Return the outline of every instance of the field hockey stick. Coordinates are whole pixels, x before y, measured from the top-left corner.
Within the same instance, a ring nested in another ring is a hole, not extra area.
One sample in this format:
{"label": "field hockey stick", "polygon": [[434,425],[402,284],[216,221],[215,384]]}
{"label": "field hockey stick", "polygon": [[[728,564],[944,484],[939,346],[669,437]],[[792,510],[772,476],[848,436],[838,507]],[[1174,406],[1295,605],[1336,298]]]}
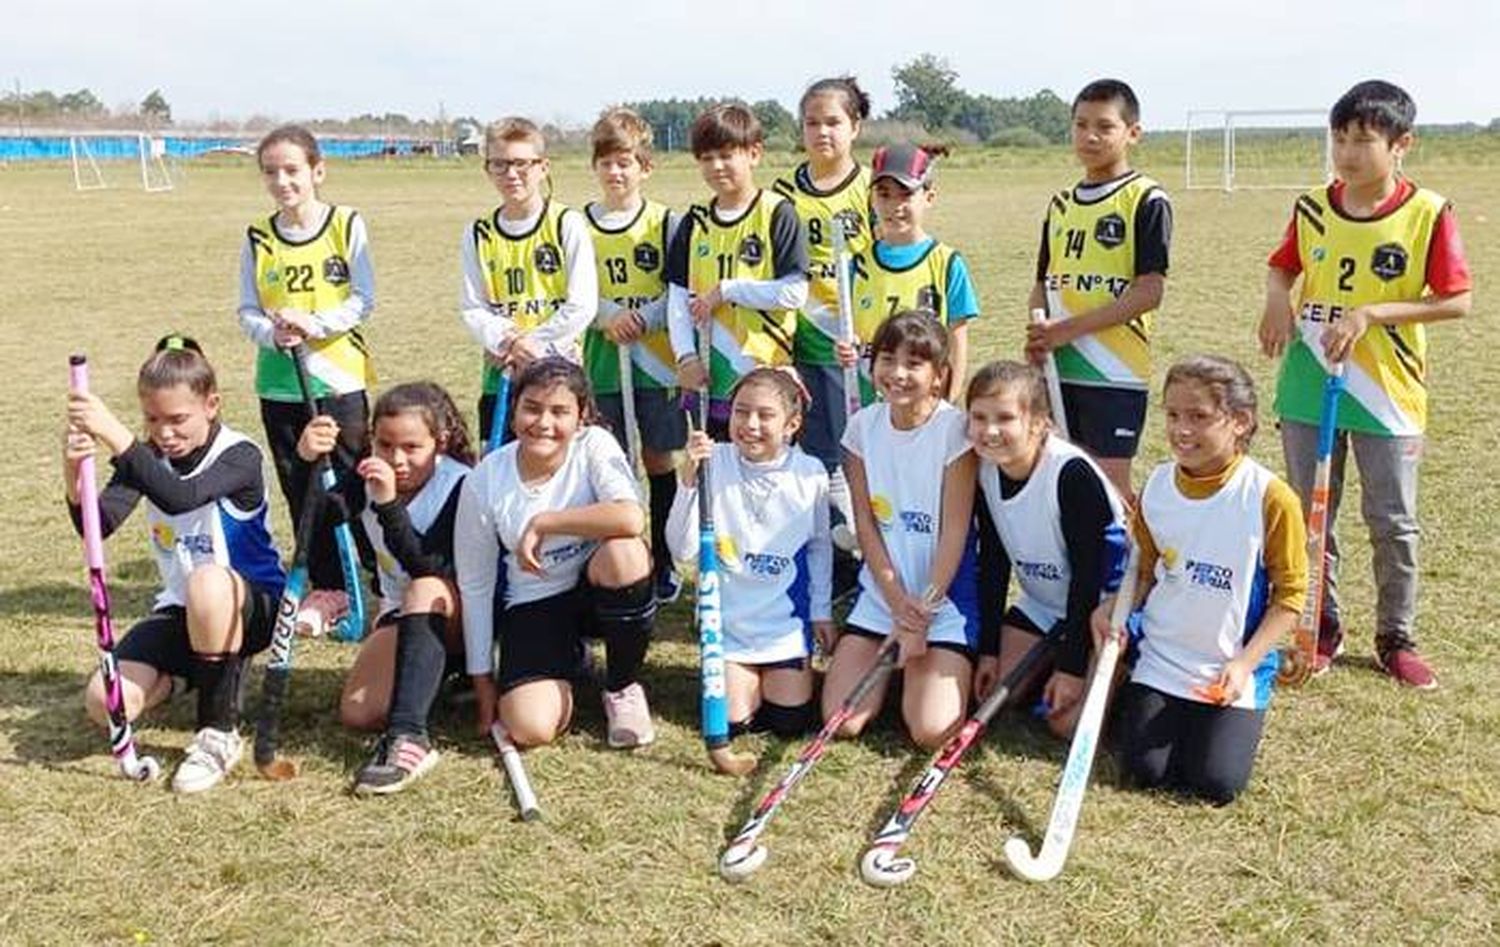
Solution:
{"label": "field hockey stick", "polygon": [[[1069,430],[1062,395],[1060,380],[1057,369],[1055,353],[1050,349],[1045,356],[1043,368],[1051,409],[1052,419],[1058,433],[1065,439],[1069,439]],[[1048,320],[1046,310],[1042,308],[1033,308],[1030,313],[1031,324],[1045,324]]]}
{"label": "field hockey stick", "polygon": [[1003,846],[1004,858],[1011,872],[1021,879],[1037,882],[1050,881],[1062,871],[1075,833],[1095,754],[1103,729],[1103,722],[1127,620],[1134,605],[1137,590],[1139,552],[1132,546],[1121,576],[1113,582],[1115,597],[1110,616],[1110,635],[1100,650],[1066,760],[1046,831],[1039,851],[1034,857],[1027,841],[1019,835],[1011,836]]}
{"label": "field hockey stick", "polygon": [[821,758],[833,737],[875,686],[886,677],[894,666],[898,651],[895,636],[887,636],[876,655],[876,661],[857,682],[816,736],[802,751],[778,784],[764,796],[752,814],[722,854],[719,863],[719,873],[727,881],[736,882],[744,881],[763,865],[768,855],[767,849],[757,841],[782,803]]}
{"label": "field hockey stick", "polygon": [[[840,323],[839,330],[843,341],[852,346],[856,343],[853,318],[851,261],[847,249],[846,240],[842,224],[835,219],[831,224],[839,317]],[[862,408],[862,397],[857,364],[842,367],[846,421]]]}
{"label": "field hockey stick", "polygon": [[632,473],[638,478],[642,469],[641,449],[634,398],[634,387],[632,361],[633,343],[617,344],[618,361],[627,453],[631,464]]}
{"label": "field hockey stick", "polygon": [[500,372],[491,423],[483,449],[485,455],[500,447],[503,441],[508,417],[511,387],[511,377],[508,369]]}
{"label": "field hockey stick", "polygon": [[[160,763],[152,756],[139,754],[125,707],[122,681],[116,657],[111,608],[107,584],[95,460],[92,454],[81,458],[78,467],[76,489],[82,520],[85,557],[94,614],[99,667],[108,718],[108,732],[111,751],[123,775],[133,780],[147,782],[155,780],[161,773]],[[86,355],[74,354],[69,357],[71,389],[84,394],[89,391],[89,376]]]}
{"label": "field hockey stick", "polygon": [[[696,607],[700,652],[701,702],[700,710],[701,730],[710,760],[719,772],[741,777],[755,767],[753,757],[737,757],[730,748],[727,699],[727,677],[722,630],[721,588],[711,490],[710,457],[698,464],[697,485],[700,527]],[[698,354],[707,379],[699,394],[699,428],[708,430],[711,377],[707,373],[711,361],[712,314],[698,330]]]}
{"label": "field hockey stick", "polygon": [[[336,524],[334,532],[348,604],[348,611],[335,626],[334,637],[343,641],[359,641],[364,637],[366,620],[365,606],[359,571],[360,566],[350,524],[345,520]],[[307,371],[305,344],[293,347],[291,354],[299,386],[310,419],[320,414],[320,407],[312,393]],[[314,474],[325,494],[337,489],[337,477],[326,455],[316,463]]]}
{"label": "field hockey stick", "polygon": [[1325,594],[1328,517],[1331,486],[1331,461],[1337,430],[1337,409],[1345,382],[1343,361],[1331,365],[1324,383],[1319,429],[1317,462],[1307,515],[1307,546],[1309,562],[1309,589],[1294,632],[1293,646],[1282,651],[1278,682],[1299,686],[1311,677],[1316,657],[1320,623]]}
{"label": "field hockey stick", "polygon": [[522,821],[534,821],[540,819],[542,814],[531,786],[519,752],[510,739],[507,732],[499,721],[495,721],[490,728],[490,734],[498,752],[499,759],[508,777]]}
{"label": "field hockey stick", "polygon": [[898,854],[911,833],[917,820],[971,745],[975,742],[1021,681],[1025,679],[1056,641],[1062,627],[1060,623],[1028,649],[1016,666],[998,683],[995,689],[963,726],[933,758],[925,772],[913,785],[897,809],[879,831],[861,859],[860,869],[863,879],[869,884],[882,887],[892,887],[904,883],[915,873],[916,865],[912,859]]}

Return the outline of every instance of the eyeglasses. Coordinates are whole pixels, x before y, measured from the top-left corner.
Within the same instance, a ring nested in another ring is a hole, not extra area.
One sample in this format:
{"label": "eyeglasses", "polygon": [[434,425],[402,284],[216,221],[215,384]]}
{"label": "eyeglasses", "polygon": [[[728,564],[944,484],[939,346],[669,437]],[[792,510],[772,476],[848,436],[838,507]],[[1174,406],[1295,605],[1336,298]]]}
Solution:
{"label": "eyeglasses", "polygon": [[521,172],[525,172],[542,164],[546,159],[541,157],[512,159],[494,158],[485,160],[485,167],[488,173],[492,174],[501,175],[513,170]]}

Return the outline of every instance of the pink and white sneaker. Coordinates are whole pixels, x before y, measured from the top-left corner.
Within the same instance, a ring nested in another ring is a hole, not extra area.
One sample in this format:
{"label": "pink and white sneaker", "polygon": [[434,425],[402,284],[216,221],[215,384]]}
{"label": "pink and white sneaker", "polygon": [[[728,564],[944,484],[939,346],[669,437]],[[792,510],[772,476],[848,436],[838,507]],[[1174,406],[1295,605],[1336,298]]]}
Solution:
{"label": "pink and white sneaker", "polygon": [[297,634],[309,637],[321,637],[336,625],[349,611],[349,598],[343,590],[314,590],[304,597],[297,616],[295,629]]}

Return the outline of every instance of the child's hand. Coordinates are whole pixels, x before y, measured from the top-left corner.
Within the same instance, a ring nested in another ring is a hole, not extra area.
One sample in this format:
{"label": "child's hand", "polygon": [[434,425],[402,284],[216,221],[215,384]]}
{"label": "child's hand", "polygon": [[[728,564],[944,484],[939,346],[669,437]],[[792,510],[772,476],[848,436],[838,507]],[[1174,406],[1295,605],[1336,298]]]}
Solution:
{"label": "child's hand", "polygon": [[838,626],[832,620],[821,620],[812,622],[814,639],[818,649],[821,653],[828,656],[832,655],[839,636]]}
{"label": "child's hand", "polygon": [[857,341],[852,343],[841,339],[835,342],[835,351],[837,360],[840,366],[845,368],[857,366],[859,359],[859,345]]}
{"label": "child's hand", "polygon": [[689,486],[696,482],[698,468],[701,463],[708,458],[712,450],[713,441],[705,431],[694,430],[689,433],[684,450],[684,456],[679,467],[679,482]]}
{"label": "child's hand", "polygon": [[66,415],[69,429],[101,441],[115,455],[122,453],[134,443],[134,435],[110,410],[97,395],[90,392],[69,391]]}
{"label": "child's hand", "polygon": [[271,315],[273,323],[273,342],[279,348],[288,349],[303,343],[311,334],[311,316],[298,309],[286,308],[274,311]]}
{"label": "child's hand", "polygon": [[933,607],[921,598],[902,591],[892,597],[891,606],[892,617],[898,629],[915,633],[925,638],[932,619]]}
{"label": "child's hand", "polygon": [[1067,715],[1083,697],[1085,689],[1085,683],[1082,677],[1056,670],[1050,677],[1044,687],[1042,699],[1048,707],[1048,719],[1055,719]]}
{"label": "child's hand", "polygon": [[700,391],[708,387],[708,374],[702,362],[695,356],[690,356],[677,363],[677,377],[679,386],[685,390]]}
{"label": "child's hand", "polygon": [[496,686],[493,677],[489,674],[471,675],[476,701],[476,732],[487,739],[489,731],[497,716],[497,706],[498,698]]}
{"label": "child's hand", "polygon": [[532,362],[549,354],[547,343],[527,334],[516,336],[510,347],[508,361],[511,367],[517,372],[523,371]]}
{"label": "child's hand", "polygon": [[1262,353],[1267,357],[1276,358],[1283,354],[1294,335],[1295,327],[1295,316],[1289,307],[1268,302],[1260,323],[1257,334]]}
{"label": "child's hand", "polygon": [[296,446],[297,455],[306,463],[313,463],[321,457],[332,452],[337,445],[339,426],[331,416],[320,415],[313,418],[304,428]]}
{"label": "child's hand", "polygon": [[700,327],[706,324],[712,314],[724,301],[720,287],[717,285],[706,293],[694,296],[689,303],[689,311],[693,318],[695,325]]}
{"label": "child's hand", "polygon": [[976,700],[982,701],[987,698],[994,688],[998,681],[1000,664],[998,655],[990,655],[986,654],[979,656],[973,678],[973,689]]}
{"label": "child's hand", "polygon": [[386,504],[393,502],[397,498],[396,477],[393,468],[384,460],[374,457],[368,457],[361,461],[356,468],[358,475],[365,481],[367,494],[373,503]]}
{"label": "child's hand", "polygon": [[65,433],[63,447],[65,495],[68,501],[76,505],[78,501],[77,489],[80,464],[82,460],[95,454],[96,446],[93,438],[88,435],[70,428]]}
{"label": "child's hand", "polygon": [[1026,330],[1025,357],[1033,364],[1042,364],[1048,353],[1070,341],[1065,320],[1050,320],[1028,323]]}
{"label": "child's hand", "polygon": [[627,309],[619,312],[616,317],[602,328],[602,334],[611,342],[617,345],[628,345],[638,340],[646,331],[646,322],[637,310]]}
{"label": "child's hand", "polygon": [[1370,326],[1371,321],[1369,311],[1364,307],[1355,307],[1345,311],[1341,317],[1327,324],[1322,332],[1321,341],[1325,356],[1330,363],[1342,362],[1348,358],[1355,344]]}
{"label": "child's hand", "polygon": [[[1093,637],[1095,654],[1099,652],[1110,639],[1113,632],[1110,626],[1111,614],[1113,606],[1114,596],[1104,601],[1095,609],[1090,618],[1090,627]],[[1120,644],[1124,645],[1122,629]]]}
{"label": "child's hand", "polygon": [[545,571],[539,555],[543,534],[537,527],[537,517],[533,517],[526,525],[517,543],[517,547],[515,551],[518,564],[523,571],[538,576],[544,575]]}
{"label": "child's hand", "polygon": [[927,649],[927,640],[925,630],[921,632],[912,631],[898,627],[892,633],[896,636],[898,651],[896,666],[900,668],[906,667],[909,661],[923,656]]}
{"label": "child's hand", "polygon": [[1253,672],[1252,668],[1248,667],[1237,657],[1227,662],[1216,680],[1207,686],[1194,688],[1194,696],[1206,702],[1222,706],[1228,706],[1234,704],[1244,692]]}

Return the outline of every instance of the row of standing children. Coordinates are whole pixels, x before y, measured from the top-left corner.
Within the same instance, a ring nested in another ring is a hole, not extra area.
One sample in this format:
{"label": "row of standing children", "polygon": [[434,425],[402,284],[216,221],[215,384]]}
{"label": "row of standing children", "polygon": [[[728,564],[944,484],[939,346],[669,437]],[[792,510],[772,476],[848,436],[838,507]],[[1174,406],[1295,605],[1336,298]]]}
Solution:
{"label": "row of standing children", "polygon": [[[458,611],[484,724],[496,715],[527,744],[548,741],[567,727],[584,632],[605,638],[610,657],[605,699],[612,745],[650,742],[650,716],[635,676],[646,649],[657,589],[670,594],[670,552],[690,530],[690,497],[670,476],[671,453],[686,440],[669,388],[709,389],[711,432],[731,437],[732,449],[693,436],[689,465],[721,451],[720,466],[741,471],[714,498],[736,554],[724,600],[747,638],[731,645],[734,720],[790,733],[814,720],[808,638],[834,639],[821,564],[829,559],[827,498],[855,526],[864,560],[849,630],[834,645],[823,705],[836,706],[886,634],[897,634],[906,671],[902,714],[918,743],[936,745],[959,723],[973,687],[984,694],[1040,636],[1064,642],[1044,691],[1054,729],[1070,727],[1088,660],[1086,618],[1098,596],[1101,527],[1120,519],[1147,398],[1149,320],[1162,295],[1172,215],[1161,188],[1129,168],[1128,147],[1140,136],[1136,99],[1123,82],[1092,82],[1074,102],[1074,144],[1086,177],[1049,202],[1033,296],[1054,318],[1028,332],[1028,358],[1055,357],[1074,447],[1045,431],[1041,383],[1020,365],[986,366],[969,387],[968,418],[943,399],[964,371],[964,322],[978,311],[961,257],[925,235],[921,214],[933,199],[931,151],[901,147],[877,151],[873,191],[849,151],[869,103],[850,78],[817,82],[800,103],[809,160],[769,195],[752,184],[762,148],[752,114],[732,106],[711,109],[693,127],[693,149],[715,198],[680,220],[639,195],[650,166],[649,131],[632,113],[613,109],[596,125],[594,162],[605,198],[577,215],[542,195],[547,159],[535,128],[515,120],[492,127],[485,161],[504,203],[464,235],[464,319],[486,350],[486,390],[505,371],[520,374],[511,426],[520,443],[463,488],[454,542],[434,584],[412,571],[394,634],[373,636],[345,692],[345,720],[389,727],[372,764],[371,791],[403,785],[431,764],[424,719]],[[1144,557],[1142,658],[1122,701],[1126,769],[1148,784],[1172,784],[1228,799],[1247,778],[1269,691],[1270,646],[1301,604],[1300,513],[1284,485],[1242,456],[1256,422],[1253,390],[1239,367],[1209,359],[1174,366],[1166,388],[1168,441],[1179,463],[1149,477],[1132,520]],[[1424,413],[1388,369],[1422,356],[1421,322],[1466,312],[1469,284],[1450,209],[1393,171],[1410,140],[1411,100],[1388,83],[1361,83],[1331,114],[1340,183],[1302,198],[1273,267],[1262,341],[1269,355],[1292,343],[1278,387],[1277,412],[1289,423],[1308,399],[1292,355],[1352,360],[1372,381],[1354,389],[1353,421],[1395,417],[1419,433]],[[354,409],[300,433],[305,458],[330,449],[353,469],[369,362],[356,327],[374,301],[359,215],[318,204],[313,188],[324,172],[313,142],[273,133],[261,147],[261,168],[281,210],[263,227],[251,227],[243,269],[253,275],[256,306],[242,299],[241,322],[262,347],[257,377],[269,439],[290,504],[298,465],[277,452],[292,431],[286,345],[307,342],[325,395]],[[619,437],[619,375],[610,346],[630,345],[651,493],[652,547],[637,540],[645,518],[619,445],[580,428],[592,411],[587,381],[560,360],[592,319],[582,352]],[[1381,586],[1381,661],[1397,679],[1423,685],[1410,637],[1414,516],[1376,543]],[[859,353],[832,332],[831,227],[839,226],[854,252]],[[1231,495],[1252,543],[1244,563],[1189,555],[1204,538],[1202,510]],[[1404,281],[1392,290],[1390,253],[1323,279],[1328,228],[1343,242],[1405,238]],[[840,364],[862,361],[883,398],[842,424]],[[462,423],[433,396],[421,426],[435,453]],[[581,632],[539,642],[513,618],[528,606]],[[421,665],[420,712],[395,713],[405,670]],[[1350,423],[1360,470],[1395,425],[1373,433]],[[1286,299],[1294,262],[1307,271],[1299,335]],[[390,476],[364,463],[373,511],[391,504]],[[1289,467],[1304,494],[1311,477],[1282,424]],[[1004,588],[1013,570],[1023,595],[1014,608],[974,587]],[[1182,628],[1187,603],[1203,611],[1214,640]],[[498,699],[491,686],[489,647],[497,633],[503,641]],[[708,325],[714,358],[701,365],[692,333]],[[1414,500],[1414,451],[1402,448],[1410,473],[1395,491]],[[800,428],[823,471],[787,444]],[[802,384],[759,369],[796,361]],[[81,407],[69,415],[77,432],[99,433]],[[973,543],[970,513],[977,481],[981,542]],[[1387,597],[1408,610],[1387,630]],[[453,513],[454,482],[433,503]],[[335,254],[298,248],[342,240]],[[857,733],[877,698],[847,726]],[[1220,599],[1191,600],[1198,585]]]}

